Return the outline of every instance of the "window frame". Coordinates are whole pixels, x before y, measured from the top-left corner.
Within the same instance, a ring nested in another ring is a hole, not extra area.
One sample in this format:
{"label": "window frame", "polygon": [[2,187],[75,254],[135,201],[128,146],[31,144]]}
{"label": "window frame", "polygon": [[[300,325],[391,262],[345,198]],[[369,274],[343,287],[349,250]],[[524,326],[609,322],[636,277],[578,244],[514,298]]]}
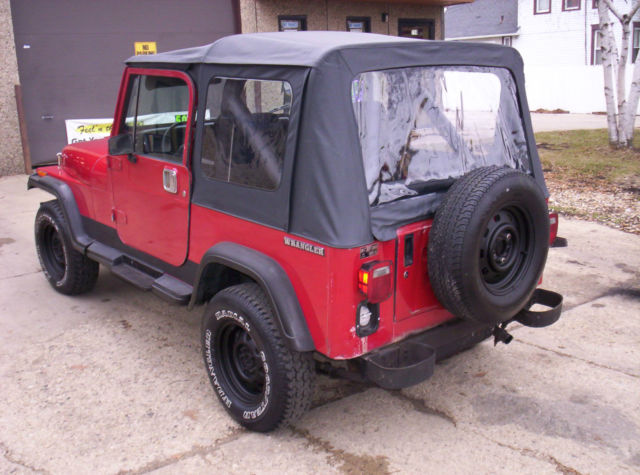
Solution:
{"label": "window frame", "polygon": [[577,0],[578,2],[578,6],[576,7],[567,7],[567,2],[571,0],[562,0],[562,11],[580,11],[582,7],[582,0]]}
{"label": "window frame", "polygon": [[552,0],[549,0],[549,6],[548,10],[538,10],[538,2],[541,0],[533,0],[533,11],[534,15],[549,14],[552,12]]}
{"label": "window frame", "polygon": [[352,32],[349,28],[349,22],[363,22],[363,23],[365,27],[363,31],[361,32],[365,32],[367,33],[371,32],[371,17],[369,16],[347,16],[346,19],[346,31],[348,32]]}
{"label": "window frame", "polygon": [[[427,29],[428,33],[427,37],[422,39],[428,39],[432,40],[435,39],[435,20],[431,18],[398,18],[398,28],[397,35],[400,36],[401,30],[404,27],[408,25],[414,24],[414,26],[419,26]],[[410,38],[418,38],[411,36],[404,36]]]}
{"label": "window frame", "polygon": [[189,158],[193,140],[195,113],[195,85],[191,77],[186,73],[182,71],[169,69],[150,69],[138,67],[127,67],[122,77],[120,90],[111,137],[130,132],[122,130],[124,129],[129,103],[129,96],[131,87],[135,76],[155,76],[182,79],[187,85],[189,92],[189,98],[188,115],[186,124],[183,155],[180,162],[166,158],[145,154],[135,154],[143,157],[169,163],[175,164],[179,163],[188,168],[189,168]]}
{"label": "window frame", "polygon": [[591,58],[590,65],[599,65],[602,63],[596,63],[597,57],[596,43],[597,43],[596,39],[599,34],[600,28],[599,24],[591,24]]}
{"label": "window frame", "polygon": [[[640,45],[638,48],[634,47],[635,41],[637,36],[639,45],[640,43],[640,21],[633,21],[632,24],[631,47],[632,51],[631,60],[631,64],[635,63],[637,57],[640,50]],[[636,36],[636,31],[638,31],[638,35]]]}
{"label": "window frame", "polygon": [[285,31],[282,27],[282,21],[296,21],[300,22],[300,29],[295,31],[307,31],[307,15],[278,15],[278,31],[282,32]]}

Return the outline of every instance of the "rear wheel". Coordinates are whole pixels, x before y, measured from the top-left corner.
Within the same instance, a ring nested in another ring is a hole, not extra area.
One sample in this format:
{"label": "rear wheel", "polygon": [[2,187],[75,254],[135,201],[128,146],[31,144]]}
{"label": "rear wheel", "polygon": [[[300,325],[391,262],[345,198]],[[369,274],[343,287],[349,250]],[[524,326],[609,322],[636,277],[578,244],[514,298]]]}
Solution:
{"label": "rear wheel", "polygon": [[90,291],[95,285],[99,272],[99,264],[89,259],[74,249],[67,231],[66,221],[60,205],[57,201],[51,201],[42,204],[36,216],[35,225],[35,239],[37,253],[45,276],[53,288],[61,293],[69,295],[80,294]]}
{"label": "rear wheel", "polygon": [[207,306],[203,319],[202,333],[203,355],[211,383],[218,397],[229,414],[242,425],[252,430],[266,432],[293,421],[302,415],[309,407],[313,390],[314,364],[310,354],[296,352],[287,347],[274,321],[273,311],[265,295],[257,284],[248,283],[229,287],[216,294]]}
{"label": "rear wheel", "polygon": [[549,220],[545,198],[533,178],[519,171],[510,168],[484,167],[472,171],[461,178],[450,188],[435,216],[429,239],[428,256],[430,281],[435,295],[448,310],[458,317],[493,324],[509,320],[528,303],[542,273],[548,252]]}

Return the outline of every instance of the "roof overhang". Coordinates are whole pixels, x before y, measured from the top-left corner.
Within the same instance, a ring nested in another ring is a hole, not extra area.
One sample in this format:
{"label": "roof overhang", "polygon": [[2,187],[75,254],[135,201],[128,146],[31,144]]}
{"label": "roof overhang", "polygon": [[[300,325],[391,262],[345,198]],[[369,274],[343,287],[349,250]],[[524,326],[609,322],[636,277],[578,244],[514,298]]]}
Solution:
{"label": "roof overhang", "polygon": [[495,34],[479,35],[460,37],[446,37],[445,40],[448,41],[469,41],[486,39],[499,38],[507,36],[519,36],[520,32],[520,27],[516,31],[510,32],[497,33]]}
{"label": "roof overhang", "polygon": [[435,6],[444,7],[453,5],[462,4],[473,3],[474,0],[350,0],[347,2],[345,1],[344,3],[369,3],[373,2],[377,3],[396,4],[414,4],[428,6]]}

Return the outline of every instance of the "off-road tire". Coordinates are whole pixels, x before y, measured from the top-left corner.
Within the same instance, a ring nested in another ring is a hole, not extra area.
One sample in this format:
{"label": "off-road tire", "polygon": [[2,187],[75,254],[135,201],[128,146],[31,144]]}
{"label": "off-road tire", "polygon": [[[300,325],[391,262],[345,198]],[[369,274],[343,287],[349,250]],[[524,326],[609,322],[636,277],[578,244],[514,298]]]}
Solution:
{"label": "off-road tire", "polygon": [[54,200],[41,204],[35,219],[35,240],[38,257],[45,276],[53,288],[60,293],[68,295],[76,295],[90,291],[95,286],[99,272],[99,264],[83,255],[73,248],[66,223],[64,214],[58,201]]}
{"label": "off-road tire", "polygon": [[545,197],[534,179],[528,175],[514,169],[491,166],[474,170],[463,176],[449,189],[435,215],[429,237],[428,254],[429,279],[434,293],[445,308],[460,318],[491,324],[507,321],[527,304],[540,279],[547,258],[549,233],[549,218]]}
{"label": "off-road tire", "polygon": [[273,311],[264,293],[256,283],[245,283],[226,288],[215,295],[205,309],[202,324],[202,344],[205,366],[214,390],[227,412],[239,423],[248,429],[260,432],[267,432],[292,422],[308,410],[313,392],[314,364],[311,354],[297,352],[288,348],[274,320]]}

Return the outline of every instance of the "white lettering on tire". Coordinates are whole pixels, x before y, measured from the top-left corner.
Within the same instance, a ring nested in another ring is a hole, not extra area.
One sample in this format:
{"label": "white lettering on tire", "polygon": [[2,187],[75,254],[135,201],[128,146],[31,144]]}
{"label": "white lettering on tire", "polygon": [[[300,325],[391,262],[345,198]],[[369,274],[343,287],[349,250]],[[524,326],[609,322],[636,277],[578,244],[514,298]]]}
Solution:
{"label": "white lettering on tire", "polygon": [[208,368],[214,387],[222,401],[228,409],[232,407],[232,400],[228,397],[218,381],[213,362],[213,357],[211,349],[211,341],[212,333],[208,328],[205,333],[205,344],[206,360]]}
{"label": "white lettering on tire", "polygon": [[255,410],[249,411],[244,411],[242,417],[246,420],[255,419],[261,416],[266,409],[269,403],[269,396],[271,392],[270,385],[271,380],[269,372],[269,367],[266,361],[266,356],[264,351],[260,351],[260,356],[262,360],[265,374],[265,382],[264,395],[262,400],[259,405]]}

